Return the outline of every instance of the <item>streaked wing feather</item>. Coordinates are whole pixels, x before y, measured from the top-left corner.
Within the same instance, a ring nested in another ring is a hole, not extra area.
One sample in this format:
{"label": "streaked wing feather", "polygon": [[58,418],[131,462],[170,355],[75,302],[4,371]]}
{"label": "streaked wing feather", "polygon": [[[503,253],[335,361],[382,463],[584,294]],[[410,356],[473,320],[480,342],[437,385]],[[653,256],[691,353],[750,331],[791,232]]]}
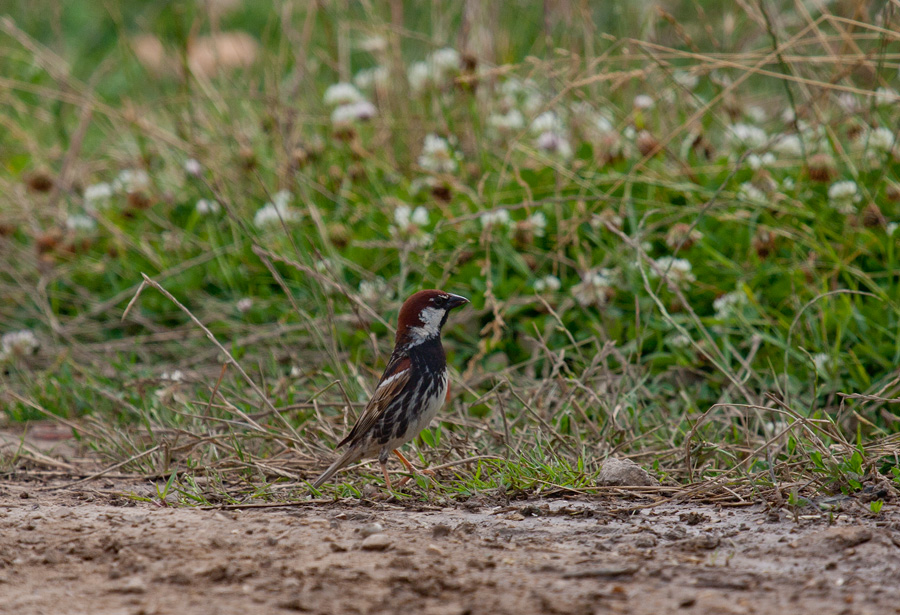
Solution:
{"label": "streaked wing feather", "polygon": [[398,357],[390,362],[381,378],[374,394],[348,435],[339,443],[338,447],[354,442],[368,432],[376,423],[396,396],[409,382],[411,370],[411,363],[408,357]]}

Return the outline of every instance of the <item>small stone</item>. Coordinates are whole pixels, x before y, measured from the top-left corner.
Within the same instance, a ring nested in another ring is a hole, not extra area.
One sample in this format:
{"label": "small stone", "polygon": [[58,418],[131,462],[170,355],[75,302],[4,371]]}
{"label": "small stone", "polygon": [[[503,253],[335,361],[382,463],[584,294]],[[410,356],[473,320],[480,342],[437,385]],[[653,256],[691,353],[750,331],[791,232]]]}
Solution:
{"label": "small stone", "polygon": [[623,460],[611,457],[604,461],[600,472],[597,479],[597,484],[604,486],[654,486],[658,485],[658,481],[652,477],[642,468],[632,461],[627,459]]}
{"label": "small stone", "polygon": [[392,543],[391,537],[382,533],[373,534],[364,539],[361,545],[361,549],[369,551],[383,551],[388,549]]}
{"label": "small stone", "polygon": [[445,537],[450,534],[451,528],[444,524],[440,523],[432,527],[432,538],[440,538]]}
{"label": "small stone", "polygon": [[687,531],[683,527],[679,526],[676,526],[671,528],[663,534],[663,538],[670,540],[681,540],[687,537]]}
{"label": "small stone", "polygon": [[873,534],[870,529],[863,527],[834,527],[806,536],[798,542],[808,550],[819,551],[823,553],[843,551],[845,554],[849,550],[873,539]]}
{"label": "small stone", "polygon": [[709,534],[703,534],[685,539],[679,543],[684,550],[694,551],[711,550],[717,548],[720,543],[720,539],[717,535]]}
{"label": "small stone", "polygon": [[697,525],[709,521],[709,516],[699,513],[695,511],[679,514],[679,520],[685,523],[690,526]]}
{"label": "small stone", "polygon": [[373,535],[382,533],[384,529],[382,525],[376,522],[375,522],[364,525],[359,531],[363,538],[367,538]]}

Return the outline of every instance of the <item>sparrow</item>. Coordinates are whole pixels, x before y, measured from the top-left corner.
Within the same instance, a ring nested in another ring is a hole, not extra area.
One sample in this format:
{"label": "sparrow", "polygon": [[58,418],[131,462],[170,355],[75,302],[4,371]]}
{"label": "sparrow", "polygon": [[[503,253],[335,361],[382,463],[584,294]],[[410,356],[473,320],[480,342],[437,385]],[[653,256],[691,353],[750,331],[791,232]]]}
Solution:
{"label": "sparrow", "polygon": [[440,290],[431,289],[420,291],[410,296],[403,304],[399,313],[394,350],[372,397],[348,435],[338,444],[338,448],[349,444],[348,449],[324,472],[311,485],[318,488],[343,468],[362,459],[377,457],[388,489],[393,488],[385,465],[392,451],[412,474],[415,469],[397,449],[413,439],[429,424],[449,398],[450,390],[444,350],[441,341],[441,330],[448,318],[450,311],[469,302],[466,298]]}

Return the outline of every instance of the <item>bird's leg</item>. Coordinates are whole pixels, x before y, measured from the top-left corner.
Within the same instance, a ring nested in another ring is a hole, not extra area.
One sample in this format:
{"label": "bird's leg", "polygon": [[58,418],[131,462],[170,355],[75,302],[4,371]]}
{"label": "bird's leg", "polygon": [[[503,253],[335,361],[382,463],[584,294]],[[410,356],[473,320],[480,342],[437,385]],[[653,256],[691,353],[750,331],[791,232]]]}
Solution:
{"label": "bird's leg", "polygon": [[[425,474],[430,476],[434,474],[434,472],[428,469],[418,470],[412,465],[397,448],[393,452],[403,464],[411,474],[419,474],[417,473]],[[398,487],[401,487],[409,481],[410,477],[406,476],[398,483]]]}
{"label": "bird's leg", "polygon": [[387,467],[387,462],[385,459],[384,461],[380,461],[380,465],[382,470],[386,485],[388,490],[392,490],[392,484],[388,474]]}

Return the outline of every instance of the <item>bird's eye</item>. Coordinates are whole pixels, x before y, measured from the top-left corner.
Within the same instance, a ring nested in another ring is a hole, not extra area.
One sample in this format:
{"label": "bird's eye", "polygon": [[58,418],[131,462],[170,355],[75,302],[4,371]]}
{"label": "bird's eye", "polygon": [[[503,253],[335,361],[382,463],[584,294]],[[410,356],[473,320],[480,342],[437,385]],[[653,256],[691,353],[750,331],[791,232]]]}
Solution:
{"label": "bird's eye", "polygon": [[436,307],[441,307],[445,305],[448,298],[448,297],[444,295],[440,295],[433,298],[432,301]]}

